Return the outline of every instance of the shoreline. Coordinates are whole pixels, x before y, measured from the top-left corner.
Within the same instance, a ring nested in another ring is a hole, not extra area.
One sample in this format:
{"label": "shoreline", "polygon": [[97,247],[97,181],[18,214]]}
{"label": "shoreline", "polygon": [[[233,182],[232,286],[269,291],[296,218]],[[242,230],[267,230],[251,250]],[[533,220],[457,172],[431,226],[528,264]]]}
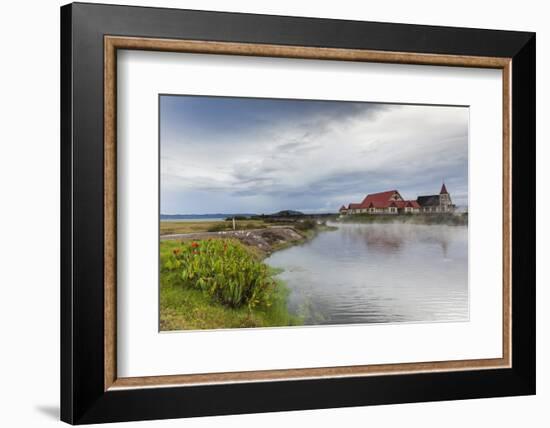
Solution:
{"label": "shoreline", "polygon": [[[294,246],[303,244],[315,238],[320,232],[335,230],[338,226],[330,225],[326,223],[339,224],[384,224],[388,225],[395,224],[405,224],[431,226],[468,226],[468,214],[410,215],[386,215],[356,214],[331,218],[327,220],[320,221],[313,219],[283,219],[272,222],[245,221],[237,223],[239,229],[211,230],[216,228],[215,224],[205,230],[183,233],[166,233],[160,235],[160,242],[167,241],[197,241],[209,239],[235,239],[254,252],[262,261],[275,252]],[[230,225],[225,221],[217,224]]]}
{"label": "shoreline", "polygon": [[[160,292],[161,300],[160,327],[161,331],[187,330],[206,330],[226,328],[268,327],[302,325],[302,318],[289,312],[288,307],[288,298],[289,290],[286,283],[277,276],[281,272],[266,263],[266,259],[275,252],[310,241],[322,231],[336,230],[335,227],[315,223],[296,227],[279,225],[270,225],[261,229],[257,229],[164,235],[160,237],[161,266],[160,275]],[[265,306],[250,308],[244,306],[232,308],[211,300],[199,290],[181,287],[179,274],[170,269],[166,271],[166,262],[177,247],[212,240],[235,241],[256,257],[257,263],[264,265],[276,287],[271,301]],[[306,230],[296,230],[300,227]]]}
{"label": "shoreline", "polygon": [[454,226],[468,226],[468,213],[463,214],[409,214],[397,215],[375,214],[356,214],[340,216],[331,221],[339,223],[346,224],[390,224],[394,223],[433,226],[441,225]]}
{"label": "shoreline", "polygon": [[208,239],[236,239],[244,245],[255,250],[262,260],[277,251],[307,242],[314,238],[319,232],[334,230],[335,226],[328,226],[325,224],[315,224],[315,225],[303,230],[291,225],[270,225],[264,228],[219,231],[211,232],[197,232],[177,234],[168,234],[160,236],[160,241],[185,241],[194,240],[198,241]]}

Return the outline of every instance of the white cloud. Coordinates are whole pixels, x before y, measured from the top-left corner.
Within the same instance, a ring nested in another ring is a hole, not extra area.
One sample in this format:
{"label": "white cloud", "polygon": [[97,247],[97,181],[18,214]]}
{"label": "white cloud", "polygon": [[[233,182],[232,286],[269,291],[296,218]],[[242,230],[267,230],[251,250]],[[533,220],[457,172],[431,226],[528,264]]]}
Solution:
{"label": "white cloud", "polygon": [[[223,136],[223,144],[206,129],[204,133],[193,132],[193,140],[188,140],[185,135],[176,135],[162,142],[161,174],[163,209],[191,212],[203,212],[201,194],[209,194],[227,206],[232,197],[231,210],[245,212],[271,209],[273,205],[281,208],[315,210],[336,210],[341,204],[360,199],[364,194],[395,188],[404,188],[407,197],[413,198],[419,193],[432,193],[438,191],[442,179],[447,179],[452,194],[454,185],[457,195],[467,198],[467,152],[468,108],[429,106],[391,105],[377,112],[367,111],[347,117],[308,116],[276,121],[258,128],[253,132],[229,132]],[[195,202],[184,196],[191,192],[195,193]],[[228,207],[220,206],[217,211],[228,211]]]}

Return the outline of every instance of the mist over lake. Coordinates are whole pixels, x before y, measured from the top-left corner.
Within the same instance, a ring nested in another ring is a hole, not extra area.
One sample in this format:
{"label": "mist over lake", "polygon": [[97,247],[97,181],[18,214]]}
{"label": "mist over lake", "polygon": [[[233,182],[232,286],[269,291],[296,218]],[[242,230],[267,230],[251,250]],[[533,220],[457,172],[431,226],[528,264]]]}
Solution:
{"label": "mist over lake", "polygon": [[290,312],[303,317],[304,325],[369,323],[467,321],[469,316],[468,305],[468,226],[424,225],[400,223],[380,224],[338,224],[338,230],[322,233],[304,244],[276,252],[266,259],[266,263],[273,267],[285,269],[279,276],[287,285],[290,290],[288,305]]}

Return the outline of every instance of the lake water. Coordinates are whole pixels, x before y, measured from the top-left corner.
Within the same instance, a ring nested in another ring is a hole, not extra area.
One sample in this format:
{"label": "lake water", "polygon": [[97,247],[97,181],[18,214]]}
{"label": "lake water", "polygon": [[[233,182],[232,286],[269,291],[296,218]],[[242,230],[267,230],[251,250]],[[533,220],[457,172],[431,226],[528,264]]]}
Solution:
{"label": "lake water", "polygon": [[266,261],[270,266],[285,269],[279,276],[290,287],[289,308],[290,312],[303,316],[305,325],[331,324],[460,321],[468,321],[468,234],[466,226],[416,225],[394,223],[390,224],[337,224],[338,230],[323,232],[306,244],[275,252]]}

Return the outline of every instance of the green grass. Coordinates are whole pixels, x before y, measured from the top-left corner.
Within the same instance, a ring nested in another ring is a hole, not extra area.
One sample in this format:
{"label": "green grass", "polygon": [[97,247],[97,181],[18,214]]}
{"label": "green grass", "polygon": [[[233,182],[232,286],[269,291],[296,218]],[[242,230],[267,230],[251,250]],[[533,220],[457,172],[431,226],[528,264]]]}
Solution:
{"label": "green grass", "polygon": [[[225,244],[235,249],[234,255],[239,258],[238,267],[256,263],[261,264],[262,283],[269,284],[269,291],[262,297],[257,293],[242,292],[245,298],[238,294],[238,300],[233,292],[228,295],[207,287],[198,286],[182,273],[183,266],[174,267],[174,250],[180,249],[178,256],[183,261],[188,260],[179,256],[186,245],[191,246],[190,242],[184,243],[176,241],[162,241],[160,251],[161,261],[160,284],[160,327],[161,331],[174,330],[288,326],[301,324],[301,319],[288,313],[287,306],[288,289],[284,283],[274,278],[277,272],[261,262],[256,254],[236,241],[209,241],[210,249],[206,249],[206,241],[197,241],[198,245],[203,245],[204,251],[210,251],[209,256],[213,262],[220,259],[216,256],[219,246]],[[219,287],[226,287],[230,280],[230,274],[227,281],[220,281]],[[257,272],[258,267],[254,266],[250,272]],[[203,265],[201,272],[206,272]],[[227,257],[223,262],[228,263]],[[170,269],[166,267],[168,261]]]}

